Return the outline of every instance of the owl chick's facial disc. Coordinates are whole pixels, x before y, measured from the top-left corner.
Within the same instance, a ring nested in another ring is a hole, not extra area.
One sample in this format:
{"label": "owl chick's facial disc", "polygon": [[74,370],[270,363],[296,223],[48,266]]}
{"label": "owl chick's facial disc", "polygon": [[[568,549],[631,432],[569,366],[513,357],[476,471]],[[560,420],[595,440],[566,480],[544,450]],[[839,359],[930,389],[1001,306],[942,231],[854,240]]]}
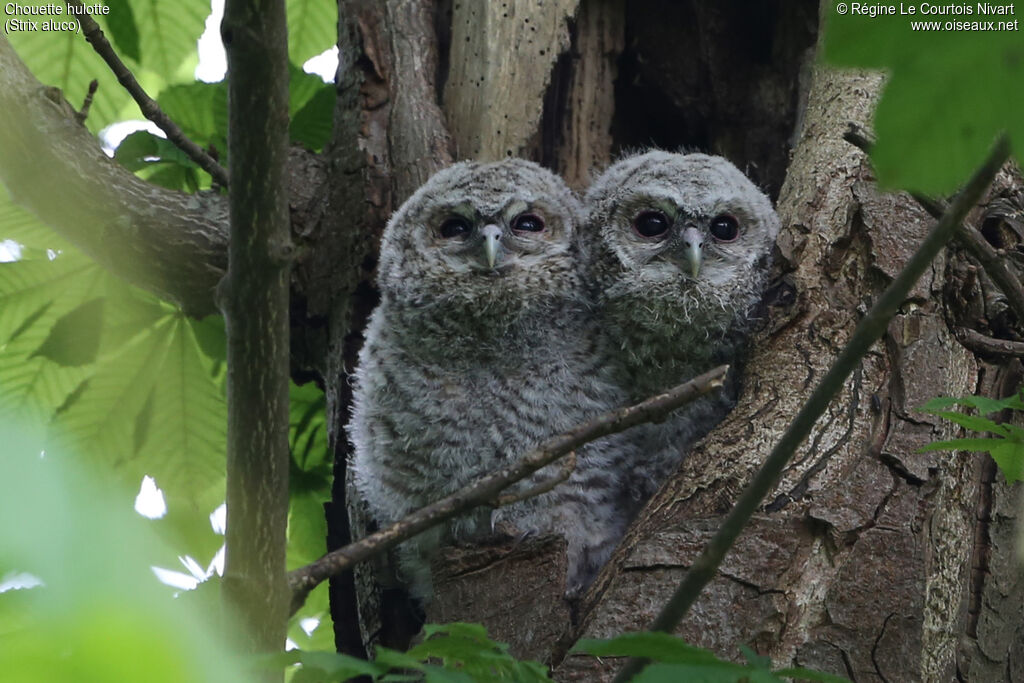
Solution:
{"label": "owl chick's facial disc", "polygon": [[379,282],[382,290],[400,298],[463,297],[510,288],[517,291],[516,296],[529,295],[531,273],[542,267],[548,275],[558,273],[568,288],[577,274],[571,246],[580,211],[579,203],[557,177],[533,163],[516,159],[486,164],[462,162],[440,172],[412,196],[392,218],[382,240]]}
{"label": "owl chick's facial disc", "polygon": [[746,305],[761,279],[750,277],[765,260],[778,232],[778,220],[768,199],[737,168],[723,158],[699,154],[684,155],[655,151],[625,159],[609,168],[588,191],[589,229],[595,230],[612,258],[605,259],[603,289],[607,299],[640,297],[649,301],[681,304],[684,318],[692,318],[695,311],[726,308],[734,312]]}

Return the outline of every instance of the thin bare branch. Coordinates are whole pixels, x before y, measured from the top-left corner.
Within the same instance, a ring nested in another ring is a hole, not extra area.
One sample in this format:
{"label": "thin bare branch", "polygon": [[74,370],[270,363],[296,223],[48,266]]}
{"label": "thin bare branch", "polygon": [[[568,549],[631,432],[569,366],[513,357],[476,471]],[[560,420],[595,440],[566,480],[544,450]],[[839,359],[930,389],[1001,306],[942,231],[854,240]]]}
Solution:
{"label": "thin bare branch", "polygon": [[[717,532],[687,572],[674,593],[652,624],[650,630],[670,633],[676,628],[707,584],[716,574],[722,561],[753,514],[762,504],[766,495],[774,488],[797,448],[806,438],[821,415],[869,350],[881,336],[913,286],[952,237],[968,212],[978,201],[1009,156],[1009,142],[1004,136],[999,139],[982,166],[975,172],[955,199],[947,213],[941,218],[903,268],[861,321],[827,373],[813,391],[751,482],[743,492]],[[614,679],[615,683],[627,682],[645,666],[645,660],[630,658]]]}
{"label": "thin bare branch", "polygon": [[223,186],[228,186],[228,172],[200,147],[186,136],[182,130],[162,111],[156,101],[149,97],[139,84],[132,73],[117,55],[97,23],[84,10],[81,0],[66,0],[67,6],[76,8],[73,15],[78,22],[87,40],[108,65],[119,81],[137,103],[144,116],[160,128],[167,136],[168,140],[184,151],[193,161],[212,176],[216,182]]}
{"label": "thin bare branch", "polygon": [[598,438],[623,431],[637,425],[662,419],[670,412],[689,402],[722,386],[729,366],[720,366],[668,391],[632,406],[605,413],[547,440],[513,464],[481,477],[442,499],[418,510],[384,529],[329,553],[312,563],[289,573],[289,585],[292,591],[292,613],[301,606],[309,592],[325,579],[349,569],[440,523],[481,505],[492,505],[496,495],[509,486],[525,478],[561,457]]}
{"label": "thin bare branch", "polygon": [[555,475],[534,486],[517,493],[506,494],[496,497],[493,503],[494,507],[505,507],[524,500],[541,495],[551,490],[559,484],[567,480],[575,468],[576,462],[576,451],[571,451],[566,457],[559,470]]}
{"label": "thin bare branch", "polygon": [[93,101],[93,99],[98,88],[98,80],[93,79],[90,83],[82,106],[75,116],[75,118],[80,124],[84,124],[87,117]]}

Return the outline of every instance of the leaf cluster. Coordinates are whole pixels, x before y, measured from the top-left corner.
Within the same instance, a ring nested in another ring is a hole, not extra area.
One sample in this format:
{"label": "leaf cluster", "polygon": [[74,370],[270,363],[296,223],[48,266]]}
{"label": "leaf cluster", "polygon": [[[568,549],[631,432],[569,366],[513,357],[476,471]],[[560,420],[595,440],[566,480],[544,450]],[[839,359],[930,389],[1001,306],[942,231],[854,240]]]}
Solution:
{"label": "leaf cluster", "polygon": [[885,71],[888,80],[875,112],[873,126],[878,140],[870,155],[881,186],[906,189],[934,195],[948,194],[955,190],[982,161],[1000,133],[1008,134],[1015,149],[1024,144],[1024,90],[1018,86],[1024,79],[1024,34],[1018,30],[963,31],[959,30],[915,30],[912,22],[938,21],[943,26],[948,19],[1014,19],[1007,16],[864,15],[858,13],[838,14],[835,3],[829,3],[823,57],[828,64]]}
{"label": "leaf cluster", "polygon": [[[1024,478],[1024,429],[1010,421],[997,421],[988,417],[1006,411],[1024,411],[1024,392],[1001,399],[993,399],[981,396],[969,396],[960,398],[942,397],[933,398],[919,409],[923,412],[933,414],[969,430],[982,434],[987,433],[992,435],[937,441],[924,447],[921,451],[950,450],[988,451],[1007,480],[1011,484]],[[975,412],[969,414],[954,408],[965,407]]]}
{"label": "leaf cluster", "polygon": [[0,567],[34,577],[35,587],[0,589],[0,667],[5,681],[31,683],[67,681],[149,681],[153,683],[176,683],[183,681],[230,683],[244,681],[243,668],[222,646],[218,632],[231,633],[237,626],[212,620],[190,601],[174,600],[171,593],[154,580],[149,561],[172,552],[156,535],[152,526],[124,504],[124,491],[115,480],[95,476],[72,455],[57,447],[40,454],[37,441],[16,423],[0,420],[4,438],[4,457],[0,459],[0,518],[7,520],[0,549]]}
{"label": "leaf cluster", "polygon": [[397,683],[407,681],[424,681],[428,683],[473,683],[479,681],[514,681],[518,683],[542,683],[551,681],[544,666],[537,662],[516,660],[508,651],[508,645],[493,641],[481,624],[451,623],[443,625],[428,624],[423,627],[424,640],[404,653],[382,647],[377,647],[374,660],[368,661],[330,652],[312,652],[295,650],[261,659],[260,664],[266,668],[292,667],[291,683],[325,683],[365,676],[382,683]]}

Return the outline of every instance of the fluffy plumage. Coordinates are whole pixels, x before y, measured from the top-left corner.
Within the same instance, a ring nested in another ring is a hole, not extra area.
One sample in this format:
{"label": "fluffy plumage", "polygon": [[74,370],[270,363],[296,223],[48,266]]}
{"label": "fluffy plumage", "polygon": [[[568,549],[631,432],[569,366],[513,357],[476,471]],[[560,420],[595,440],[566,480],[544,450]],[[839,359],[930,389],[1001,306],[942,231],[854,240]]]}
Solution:
{"label": "fluffy plumage", "polygon": [[[770,253],[779,229],[779,220],[767,197],[734,166],[722,157],[652,151],[623,159],[612,166],[593,183],[586,196],[586,263],[600,306],[613,364],[633,400],[642,399],[690,378],[722,362],[732,362],[739,353],[748,312],[759,299],[767,277]],[[634,493],[641,500],[649,496],[678,463],[690,444],[710,430],[732,408],[731,396],[702,399],[679,411],[662,425],[635,431],[633,437],[644,456],[631,468]]]}
{"label": "fluffy plumage", "polygon": [[[379,523],[389,523],[447,494],[583,420],[626,401],[595,349],[598,338],[588,309],[577,252],[579,202],[557,177],[531,162],[508,160],[491,164],[459,163],[436,174],[396,212],[383,234],[378,280],[383,299],[371,318],[358,366],[351,431],[355,485]],[[425,598],[431,591],[429,564],[439,545],[447,539],[462,540],[489,533],[494,522],[506,522],[521,532],[552,531],[566,535],[569,548],[569,592],[580,589],[607,557],[623,530],[617,460],[629,455],[625,442],[611,437],[581,449],[573,476],[549,493],[494,512],[481,509],[402,545],[399,565],[414,594]],[[549,467],[537,479],[552,475]]]}

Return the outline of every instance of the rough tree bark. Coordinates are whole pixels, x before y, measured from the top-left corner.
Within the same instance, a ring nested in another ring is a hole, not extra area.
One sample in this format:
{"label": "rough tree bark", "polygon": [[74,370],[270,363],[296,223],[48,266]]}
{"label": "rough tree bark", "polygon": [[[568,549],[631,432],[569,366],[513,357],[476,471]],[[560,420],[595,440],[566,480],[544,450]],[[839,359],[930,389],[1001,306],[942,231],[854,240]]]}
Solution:
{"label": "rough tree bark", "polygon": [[[841,139],[849,121],[867,123],[883,82],[877,75],[812,68],[818,13],[815,3],[766,2],[754,13],[743,3],[596,0],[490,3],[340,0],[338,95],[333,143],[321,158],[295,153],[291,167],[293,237],[300,246],[292,286],[292,376],[320,381],[327,393],[330,438],[336,461],[335,499],[327,505],[331,548],[348,539],[344,494],[349,380],[363,324],[376,299],[372,286],[377,240],[387,217],[427,175],[454,158],[522,155],[544,162],[582,189],[595,170],[626,148],[650,145],[694,148],[727,155],[775,197],[784,226],[776,252],[776,277],[746,363],[741,401],[734,412],[695,449],[638,520],[600,579],[577,605],[563,602],[564,544],[548,537],[514,547],[452,549],[436,569],[437,596],[427,618],[479,620],[516,652],[549,662],[560,680],[605,680],[618,665],[566,653],[579,636],[606,636],[647,625],[875,296],[884,288],[931,221],[910,198],[876,192],[865,156]],[[799,663],[858,680],[1024,680],[1024,578],[1012,567],[1016,496],[984,456],[916,452],[921,445],[951,433],[937,420],[914,410],[932,395],[1004,394],[1021,383],[1020,363],[965,351],[949,328],[969,318],[980,277],[953,249],[945,262],[937,262],[803,447],[776,491],[679,630],[688,640],[734,658],[743,642],[780,664]],[[136,206],[152,206],[156,216],[196,222],[176,229],[200,239],[199,246],[171,242],[197,258],[175,258],[180,274],[223,270],[223,233],[203,205],[182,212],[179,197],[135,202],[136,182],[111,173],[110,191],[86,190],[117,209],[97,221],[119,230],[118,212],[134,225]],[[356,620],[352,576],[332,580],[332,605],[339,651],[366,651]],[[128,271],[125,276],[181,301],[195,294],[162,284],[175,278]],[[50,124],[48,137],[64,141],[57,108],[36,104],[28,115]],[[106,162],[66,147],[67,178]],[[64,233],[75,232],[74,220],[40,205],[39,214]],[[126,247],[142,252],[151,236],[123,231]],[[39,87],[18,81],[0,92],[34,91]],[[1005,173],[995,191],[1020,181]],[[96,237],[77,235],[87,250]],[[21,144],[1,133],[0,145]],[[31,186],[20,199],[32,203]]]}

